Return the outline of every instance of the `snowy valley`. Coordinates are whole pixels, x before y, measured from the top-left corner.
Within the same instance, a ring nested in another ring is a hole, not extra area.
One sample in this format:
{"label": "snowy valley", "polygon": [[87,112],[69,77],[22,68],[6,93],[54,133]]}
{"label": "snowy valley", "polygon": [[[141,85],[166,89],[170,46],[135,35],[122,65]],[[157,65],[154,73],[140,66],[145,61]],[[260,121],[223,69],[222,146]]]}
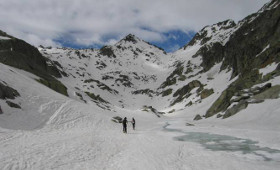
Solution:
{"label": "snowy valley", "polygon": [[[273,0],[257,12],[236,23],[230,19],[204,28],[196,34],[190,42],[174,53],[167,53],[162,49],[130,34],[115,44],[102,47],[101,49],[80,49],[45,47],[33,47],[25,42],[0,31],[0,105],[3,113],[0,113],[0,169],[169,169],[210,169],[217,170],[252,169],[269,170],[278,169],[280,165],[280,58],[279,48],[280,28],[279,22],[280,14],[280,2]],[[128,134],[122,133],[122,124],[117,122],[118,117],[127,117],[130,122],[133,116],[136,120],[136,131],[132,130],[132,125],[128,123]]]}

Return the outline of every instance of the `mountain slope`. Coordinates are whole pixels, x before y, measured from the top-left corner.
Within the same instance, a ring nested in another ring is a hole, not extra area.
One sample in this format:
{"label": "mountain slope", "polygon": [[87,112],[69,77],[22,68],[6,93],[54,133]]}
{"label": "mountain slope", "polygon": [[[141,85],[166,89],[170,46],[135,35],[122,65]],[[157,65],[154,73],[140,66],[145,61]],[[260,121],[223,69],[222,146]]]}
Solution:
{"label": "mountain slope", "polygon": [[[167,68],[163,61],[169,56],[164,51],[132,35],[128,35],[113,46],[105,46],[99,50],[91,49],[78,50],[63,48],[39,48],[42,54],[51,60],[60,63],[61,67],[61,71],[65,72],[68,76],[62,78],[62,82],[67,86],[69,93],[72,98],[81,99],[85,101],[93,101],[107,108],[115,106],[124,107],[133,107],[140,108],[144,105],[138,98],[133,99],[134,97],[129,98],[124,96],[133,96],[133,94],[144,93],[148,91],[150,95],[155,95],[154,92],[159,84],[164,78],[162,74]],[[89,99],[90,94],[101,97],[104,102],[100,102],[95,99]],[[149,100],[150,96],[146,98]]]}
{"label": "mountain slope", "polygon": [[[267,99],[275,98],[272,93],[278,94],[279,64],[279,1],[271,1],[256,13],[247,17],[236,24],[230,20],[204,27],[188,44],[176,52],[168,54],[161,49],[144,41],[133,35],[128,35],[113,46],[105,46],[100,49],[85,49],[51,48],[39,47],[39,51],[19,40],[1,32],[1,61],[5,64],[24,69],[38,76],[38,81],[82,103],[93,103],[106,110],[115,111],[119,108],[142,110],[155,113],[157,115],[174,112],[179,113],[186,112],[194,117],[210,117],[217,114],[218,117],[227,118],[247,108],[249,104],[260,103]],[[17,62],[12,62],[13,57]],[[16,63],[22,63],[19,67]]]}
{"label": "mountain slope", "polygon": [[[183,48],[178,51],[174,54],[174,61],[181,62],[169,76],[165,83],[172,86],[167,90],[175,92],[176,86],[172,85],[176,83],[176,76],[182,79],[188,78],[182,87],[174,93],[170,93],[175,97],[181,94],[174,102],[183,102],[190,106],[195,102],[190,99],[192,94],[190,91],[196,87],[200,88],[195,92],[201,96],[203,86],[209,87],[206,92],[206,96],[213,94],[217,97],[211,99],[217,101],[210,105],[206,114],[201,113],[207,117],[220,113],[218,116],[225,118],[234,114],[247,107],[251,103],[260,102],[271,97],[264,98],[258,101],[253,100],[255,95],[259,93],[271,93],[267,91],[271,86],[278,95],[277,87],[272,87],[279,83],[274,83],[265,85],[264,83],[278,82],[279,76],[278,66],[279,60],[279,1],[271,1],[256,13],[247,17],[236,24],[229,20],[210,26],[205,27],[195,35],[194,39]],[[220,74],[227,71],[229,79],[215,79]],[[269,74],[264,75],[260,74],[262,69],[266,70],[270,69]],[[191,88],[191,83],[195,80],[198,84]],[[214,78],[216,82],[214,86],[211,86]],[[221,82],[222,87],[216,83]],[[216,71],[210,70],[216,68]],[[222,92],[222,95],[217,94]],[[195,99],[199,102],[201,100]]]}
{"label": "mountain slope", "polygon": [[[264,92],[270,88],[277,89],[273,84],[262,85],[263,82],[272,83],[268,80],[279,75],[277,70],[263,77],[258,70],[262,69],[271,64],[277,65],[279,61],[279,2],[271,1],[256,13],[249,16],[235,24],[232,20],[228,20],[204,27],[188,44],[176,52],[167,54],[162,50],[130,34],[112,46],[105,46],[99,50],[91,49],[80,50],[68,49],[53,49],[41,48],[40,51],[51,60],[60,63],[62,72],[66,72],[70,77],[63,77],[63,82],[71,92],[72,97],[86,101],[92,100],[98,104],[102,103],[103,108],[112,109],[118,107],[140,109],[153,108],[163,113],[178,111],[182,109],[186,111],[195,104],[209,108],[199,113],[209,117],[219,113],[219,117],[226,118],[246,108],[256,94]],[[259,83],[258,87],[252,87]],[[263,98],[262,101],[268,98]]]}
{"label": "mountain slope", "polygon": [[60,78],[62,73],[58,70],[56,65],[50,60],[42,56],[38,49],[25,42],[22,40],[13,37],[1,31],[0,32],[0,62],[4,64],[12,66],[32,73],[40,77],[39,81],[49,87],[56,91],[68,96],[66,87],[62,84],[55,78]]}

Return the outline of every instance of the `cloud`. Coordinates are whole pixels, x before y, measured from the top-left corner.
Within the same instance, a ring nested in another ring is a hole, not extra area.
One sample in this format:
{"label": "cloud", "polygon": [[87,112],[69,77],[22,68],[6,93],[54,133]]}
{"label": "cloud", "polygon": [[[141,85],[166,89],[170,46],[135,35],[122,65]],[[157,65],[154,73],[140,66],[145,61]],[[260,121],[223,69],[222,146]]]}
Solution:
{"label": "cloud", "polygon": [[257,0],[259,1],[246,0],[152,0],[62,0],[1,0],[0,5],[0,29],[6,32],[24,40],[34,45],[59,45],[60,41],[55,41],[64,39],[70,41],[74,44],[85,45],[85,46],[110,44],[114,43],[128,34],[132,33],[147,41],[162,42],[171,39],[163,34],[172,30],[180,30],[184,32],[197,31],[206,25],[213,24],[228,19],[240,20],[249,14],[257,11],[265,3],[269,0]]}

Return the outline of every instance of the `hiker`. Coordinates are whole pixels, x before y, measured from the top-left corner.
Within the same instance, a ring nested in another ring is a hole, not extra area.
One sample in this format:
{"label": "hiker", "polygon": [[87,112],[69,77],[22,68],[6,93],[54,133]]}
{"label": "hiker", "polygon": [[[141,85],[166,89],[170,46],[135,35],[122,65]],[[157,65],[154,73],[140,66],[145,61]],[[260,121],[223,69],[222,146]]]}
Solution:
{"label": "hiker", "polygon": [[3,112],[1,108],[1,105],[0,107],[0,114],[4,113]]}
{"label": "hiker", "polygon": [[123,133],[127,133],[127,118],[125,117],[122,122],[123,128]]}
{"label": "hiker", "polygon": [[135,123],[136,123],[134,118],[133,117],[131,122],[133,127],[133,130],[135,130]]}

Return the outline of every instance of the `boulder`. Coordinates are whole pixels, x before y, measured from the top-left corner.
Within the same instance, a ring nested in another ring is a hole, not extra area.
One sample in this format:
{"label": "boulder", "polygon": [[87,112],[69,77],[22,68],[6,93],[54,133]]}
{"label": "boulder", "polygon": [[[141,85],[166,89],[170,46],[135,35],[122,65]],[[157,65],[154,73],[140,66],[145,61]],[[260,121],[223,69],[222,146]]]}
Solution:
{"label": "boulder", "polygon": [[195,120],[201,120],[203,118],[198,114],[197,114],[194,119]]}
{"label": "boulder", "polygon": [[208,97],[214,93],[214,90],[212,89],[205,89],[201,92],[200,97],[201,95],[201,99],[204,99]]}
{"label": "boulder", "polygon": [[0,99],[7,99],[5,98],[10,99],[16,99],[14,98],[21,95],[17,92],[18,91],[8,86],[3,84],[0,82]]}
{"label": "boulder", "polygon": [[21,109],[21,106],[17,104],[10,101],[6,101],[6,102],[10,107],[15,108]]}
{"label": "boulder", "polygon": [[122,118],[120,116],[116,116],[111,119],[111,120],[116,123],[122,123]]}
{"label": "boulder", "polygon": [[234,115],[240,111],[247,108],[248,104],[248,102],[244,100],[240,102],[236,105],[235,105],[226,111],[224,115],[223,114],[223,119],[227,118],[233,115]]}

